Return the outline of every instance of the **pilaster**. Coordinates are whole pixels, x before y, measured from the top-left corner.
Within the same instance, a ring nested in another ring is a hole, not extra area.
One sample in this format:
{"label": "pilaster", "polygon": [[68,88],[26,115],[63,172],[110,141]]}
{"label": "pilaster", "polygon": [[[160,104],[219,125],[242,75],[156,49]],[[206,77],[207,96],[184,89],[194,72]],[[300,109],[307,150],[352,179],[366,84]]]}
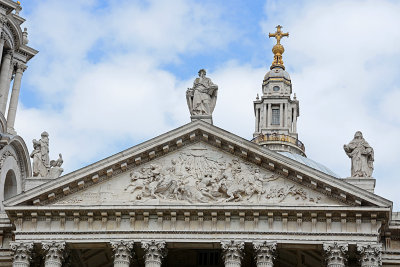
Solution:
{"label": "pilaster", "polygon": [[111,246],[114,252],[114,267],[128,267],[130,266],[130,262],[133,255],[133,250],[132,252],[133,246],[133,242],[129,241],[124,241],[120,241],[111,243]]}
{"label": "pilaster", "polygon": [[273,267],[273,261],[275,260],[276,256],[276,251],[277,243],[275,242],[269,242],[263,241],[265,242],[254,242],[253,245],[254,250],[256,253],[255,260],[256,258],[257,267]]}
{"label": "pilaster", "polygon": [[16,133],[14,129],[16,114],[19,98],[22,76],[27,67],[26,65],[21,63],[17,63],[16,66],[16,72],[13,85],[9,108],[7,116],[7,132],[14,134]]}
{"label": "pilaster", "polygon": [[42,244],[43,249],[46,253],[45,258],[45,267],[60,267],[62,266],[62,262],[64,258],[64,252],[66,243],[64,242],[46,242]]}
{"label": "pilaster", "polygon": [[166,243],[163,241],[157,241],[154,240],[150,241],[144,241],[141,243],[143,248],[145,252],[145,257],[144,255],[145,261],[145,267],[161,267],[162,263],[162,259],[166,256],[167,252],[166,248]]}
{"label": "pilaster", "polygon": [[327,265],[327,267],[342,267],[346,266],[347,259],[348,245],[349,244],[340,244],[336,242],[332,243],[325,243],[324,242],[323,247],[325,254],[325,258]]}
{"label": "pilaster", "polygon": [[243,257],[244,242],[230,241],[224,241],[220,243],[223,251],[223,259],[226,267],[240,267],[241,265],[241,261]]}
{"label": "pilaster", "polygon": [[357,250],[360,255],[360,261],[361,267],[375,267],[382,266],[382,248],[381,244],[364,244],[360,245],[361,244],[357,245]]}
{"label": "pilaster", "polygon": [[6,109],[9,91],[9,75],[11,67],[11,62],[13,54],[13,50],[8,50],[3,57],[1,62],[0,79],[0,112],[4,115],[5,115],[5,111]]}
{"label": "pilaster", "polygon": [[29,267],[30,265],[31,256],[31,252],[33,248],[33,242],[12,242],[11,241],[10,246],[14,253],[13,262],[13,267]]}

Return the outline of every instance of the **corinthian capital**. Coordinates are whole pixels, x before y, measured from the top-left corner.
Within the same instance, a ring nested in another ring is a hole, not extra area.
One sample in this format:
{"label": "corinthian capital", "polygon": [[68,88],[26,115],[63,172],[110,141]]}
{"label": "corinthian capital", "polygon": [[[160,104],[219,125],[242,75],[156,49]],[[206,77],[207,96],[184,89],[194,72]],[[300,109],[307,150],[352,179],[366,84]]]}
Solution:
{"label": "corinthian capital", "polygon": [[332,243],[325,243],[323,244],[323,248],[325,253],[325,257],[327,264],[328,267],[337,267],[346,266],[347,259],[348,245],[349,244],[340,244],[336,242]]}
{"label": "corinthian capital", "polygon": [[276,251],[277,243],[275,242],[269,242],[266,241],[262,242],[255,242],[253,243],[253,247],[256,253],[255,260],[256,258],[257,266],[261,266],[272,267],[273,265],[273,261],[275,260],[276,256]]}
{"label": "corinthian capital", "polygon": [[21,72],[21,73],[25,71],[27,69],[27,65],[26,65],[23,63],[17,62],[16,64],[15,62],[16,70],[17,72]]}
{"label": "corinthian capital", "polygon": [[64,258],[64,251],[66,244],[65,242],[43,242],[42,245],[43,250],[46,252],[45,261],[47,264],[51,264],[51,266],[61,266],[62,262]]}
{"label": "corinthian capital", "polygon": [[240,266],[241,261],[243,257],[244,242],[230,240],[232,241],[223,241],[222,240],[221,245],[223,252],[223,259],[225,263],[225,267],[226,266],[230,265],[235,266],[235,265]]}
{"label": "corinthian capital", "polygon": [[134,241],[125,241],[121,240],[116,242],[111,242],[111,246],[114,252],[114,266],[125,266],[123,265],[129,266],[130,262],[131,259],[133,255],[133,250],[132,252],[133,246]]}
{"label": "corinthian capital", "polygon": [[153,240],[151,241],[143,241],[141,244],[145,252],[145,257],[144,255],[146,266],[147,264],[148,263],[157,264],[161,267],[162,259],[167,255],[166,244],[164,241],[157,241]]}
{"label": "corinthian capital", "polygon": [[358,244],[357,246],[357,250],[360,255],[360,259],[361,267],[369,267],[382,266],[381,257],[382,248],[381,244]]}
{"label": "corinthian capital", "polygon": [[31,257],[31,252],[33,248],[33,242],[10,242],[11,249],[13,250],[14,254],[14,264],[17,266],[29,266]]}

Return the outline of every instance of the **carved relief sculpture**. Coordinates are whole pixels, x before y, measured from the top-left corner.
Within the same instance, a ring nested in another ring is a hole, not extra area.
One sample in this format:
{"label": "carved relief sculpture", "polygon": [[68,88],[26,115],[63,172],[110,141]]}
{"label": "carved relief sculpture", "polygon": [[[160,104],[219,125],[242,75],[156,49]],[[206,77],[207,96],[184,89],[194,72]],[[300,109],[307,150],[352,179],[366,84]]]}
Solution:
{"label": "carved relief sculpture", "polygon": [[367,143],[363,137],[361,132],[357,131],[354,136],[354,138],[348,145],[344,145],[344,149],[346,153],[351,159],[352,164],[351,165],[351,177],[371,177],[373,170],[374,152],[372,147]]}
{"label": "carved relief sculpture", "polygon": [[193,84],[193,88],[188,88],[186,92],[186,96],[189,109],[191,115],[209,115],[211,116],[216,104],[217,95],[218,87],[217,85],[213,84],[210,78],[206,77],[206,71],[202,68],[198,73],[200,78],[196,78]]}
{"label": "carved relief sculpture", "polygon": [[41,139],[38,141],[35,139],[33,139],[33,146],[34,150],[32,152],[30,156],[33,160],[32,166],[33,172],[33,176],[36,177],[52,179],[59,177],[63,171],[63,167],[62,169],[61,166],[63,162],[62,156],[63,155],[59,154],[59,159],[50,161],[49,158],[49,140],[48,136],[49,136],[47,132],[43,132],[41,135]]}

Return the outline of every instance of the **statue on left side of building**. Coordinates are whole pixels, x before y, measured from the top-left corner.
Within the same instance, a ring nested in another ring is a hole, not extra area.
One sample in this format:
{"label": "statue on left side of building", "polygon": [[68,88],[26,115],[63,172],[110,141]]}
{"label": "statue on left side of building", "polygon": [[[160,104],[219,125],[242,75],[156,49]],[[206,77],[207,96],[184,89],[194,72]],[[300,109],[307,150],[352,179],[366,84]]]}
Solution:
{"label": "statue on left side of building", "polygon": [[33,177],[36,177],[52,179],[59,177],[63,171],[61,167],[63,161],[62,156],[63,155],[59,154],[59,159],[50,161],[49,156],[49,135],[46,131],[41,134],[41,139],[37,140],[33,138],[33,146],[34,150],[32,152],[30,156],[33,160],[32,166],[33,172]]}

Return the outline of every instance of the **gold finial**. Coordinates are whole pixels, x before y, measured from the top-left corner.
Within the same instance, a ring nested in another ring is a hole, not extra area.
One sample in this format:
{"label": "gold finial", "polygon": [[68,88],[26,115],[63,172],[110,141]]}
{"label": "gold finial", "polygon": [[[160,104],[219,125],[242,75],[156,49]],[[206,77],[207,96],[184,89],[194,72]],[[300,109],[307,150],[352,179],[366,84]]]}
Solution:
{"label": "gold finial", "polygon": [[21,4],[20,1],[15,2],[19,5]]}
{"label": "gold finial", "polygon": [[282,59],[282,55],[284,52],[284,48],[280,43],[281,38],[284,37],[288,37],[289,35],[289,33],[283,33],[281,30],[282,26],[280,25],[276,26],[277,30],[275,33],[269,33],[269,38],[271,37],[275,37],[277,41],[277,43],[272,49],[273,54],[274,52],[274,59],[271,66],[271,70],[274,66],[279,66],[283,68],[284,70],[284,64]]}

